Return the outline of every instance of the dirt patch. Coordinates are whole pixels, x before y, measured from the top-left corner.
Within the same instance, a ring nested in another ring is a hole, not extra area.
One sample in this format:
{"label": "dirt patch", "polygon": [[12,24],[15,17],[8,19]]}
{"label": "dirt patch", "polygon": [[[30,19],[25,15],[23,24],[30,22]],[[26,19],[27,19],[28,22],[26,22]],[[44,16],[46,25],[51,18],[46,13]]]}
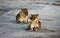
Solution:
{"label": "dirt patch", "polygon": [[60,6],[60,4],[52,3],[52,5],[59,6]]}

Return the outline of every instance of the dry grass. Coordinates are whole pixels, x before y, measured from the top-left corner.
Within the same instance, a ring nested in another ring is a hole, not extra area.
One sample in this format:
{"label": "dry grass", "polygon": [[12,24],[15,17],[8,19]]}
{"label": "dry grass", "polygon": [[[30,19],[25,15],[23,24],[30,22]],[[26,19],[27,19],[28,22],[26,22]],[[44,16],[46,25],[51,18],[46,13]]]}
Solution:
{"label": "dry grass", "polygon": [[52,5],[59,6],[60,6],[60,4],[53,3]]}
{"label": "dry grass", "polygon": [[51,3],[53,4],[48,3],[44,3],[36,2],[35,3],[29,2],[29,4],[40,4],[51,5],[60,6],[59,2],[58,4],[56,3]]}

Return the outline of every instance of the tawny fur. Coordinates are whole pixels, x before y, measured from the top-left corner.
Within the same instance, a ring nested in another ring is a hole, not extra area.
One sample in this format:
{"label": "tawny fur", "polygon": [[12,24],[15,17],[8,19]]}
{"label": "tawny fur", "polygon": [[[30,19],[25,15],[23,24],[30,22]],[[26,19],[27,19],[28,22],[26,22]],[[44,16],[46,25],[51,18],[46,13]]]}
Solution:
{"label": "tawny fur", "polygon": [[21,11],[17,14],[16,18],[16,22],[19,23],[27,23],[28,21],[28,9],[26,8],[21,8]]}
{"label": "tawny fur", "polygon": [[38,14],[34,14],[32,15],[31,15],[30,19],[32,20],[29,25],[28,24],[27,30],[34,31],[39,31],[41,28],[41,23],[38,19],[37,16],[38,18]]}

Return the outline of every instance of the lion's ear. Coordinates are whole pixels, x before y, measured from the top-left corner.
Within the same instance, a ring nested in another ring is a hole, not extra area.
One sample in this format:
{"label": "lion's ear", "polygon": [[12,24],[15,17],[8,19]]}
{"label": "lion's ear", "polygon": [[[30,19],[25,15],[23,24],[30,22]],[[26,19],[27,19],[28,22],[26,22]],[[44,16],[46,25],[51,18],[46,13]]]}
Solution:
{"label": "lion's ear", "polygon": [[39,15],[38,13],[37,16]]}

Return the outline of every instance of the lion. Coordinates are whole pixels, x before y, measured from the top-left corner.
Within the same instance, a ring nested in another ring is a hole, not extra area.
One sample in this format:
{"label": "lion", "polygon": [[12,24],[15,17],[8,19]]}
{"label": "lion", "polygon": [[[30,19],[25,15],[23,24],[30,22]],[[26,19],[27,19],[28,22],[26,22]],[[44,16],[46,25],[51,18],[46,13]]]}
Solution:
{"label": "lion", "polygon": [[41,23],[38,18],[37,18],[39,14],[31,14],[31,18],[30,16],[31,21],[27,28],[26,29],[26,30],[33,31],[39,31],[41,28]]}
{"label": "lion", "polygon": [[28,23],[28,9],[26,8],[21,8],[21,11],[17,14],[16,18],[16,22],[19,23]]}

